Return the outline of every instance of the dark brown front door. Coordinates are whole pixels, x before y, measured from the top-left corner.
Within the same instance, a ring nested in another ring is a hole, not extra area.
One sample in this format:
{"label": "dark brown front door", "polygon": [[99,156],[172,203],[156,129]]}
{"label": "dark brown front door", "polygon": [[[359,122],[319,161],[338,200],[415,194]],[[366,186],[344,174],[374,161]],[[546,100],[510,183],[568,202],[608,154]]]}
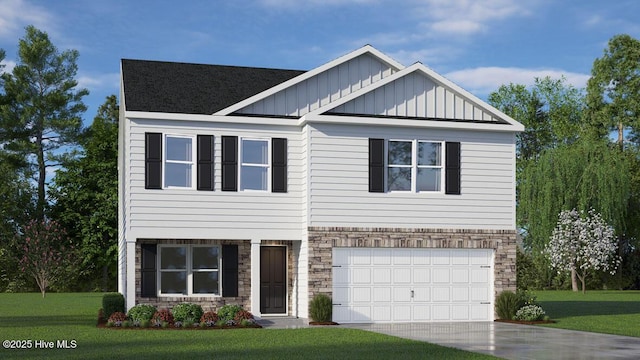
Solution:
{"label": "dark brown front door", "polygon": [[286,313],[286,247],[274,247],[261,247],[260,264],[261,264],[260,277],[260,293],[261,297],[260,310],[262,314],[282,314]]}

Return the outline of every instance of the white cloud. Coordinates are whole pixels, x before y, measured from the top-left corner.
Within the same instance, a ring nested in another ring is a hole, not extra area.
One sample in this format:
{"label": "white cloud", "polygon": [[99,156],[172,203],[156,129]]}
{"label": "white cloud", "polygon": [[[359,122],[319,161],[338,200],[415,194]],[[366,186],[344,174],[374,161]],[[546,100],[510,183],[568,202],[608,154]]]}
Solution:
{"label": "white cloud", "polygon": [[304,1],[296,0],[257,0],[258,3],[263,5],[267,7],[288,8],[298,8],[302,5],[303,6],[307,6],[311,5],[315,6],[334,5],[340,6],[341,5],[359,4],[379,2],[376,0],[308,0]]}
{"label": "white cloud", "polygon": [[512,18],[518,16],[526,16],[532,13],[530,7],[535,6],[535,2],[526,2],[518,0],[485,0],[481,1],[467,0],[425,0],[416,2],[415,9],[415,13],[422,17],[422,25],[432,32],[439,33],[465,35],[473,34],[485,31],[488,29],[490,23],[500,20]]}
{"label": "white cloud", "polygon": [[0,69],[0,74],[5,73],[11,73],[15,67],[17,65],[15,61],[7,60],[6,59],[1,62],[0,61],[0,65],[4,65],[4,67]]}
{"label": "white cloud", "polygon": [[536,78],[543,78],[548,76],[554,79],[559,79],[562,75],[567,79],[567,83],[572,85],[577,88],[584,88],[590,75],[586,74],[576,73],[555,69],[531,69],[511,67],[480,67],[478,68],[466,69],[450,72],[445,75],[447,78],[476,95],[481,96],[487,95],[493,91],[497,90],[501,85],[505,85],[510,83],[528,85],[532,85]]}
{"label": "white cloud", "polygon": [[87,75],[80,75],[77,77],[78,85],[77,87],[81,89],[86,87],[91,92],[96,89],[105,89],[117,92],[119,88],[120,77],[119,73],[103,73],[105,74]]}
{"label": "white cloud", "polygon": [[53,16],[43,8],[30,3],[25,0],[2,0],[0,3],[0,38],[14,39],[21,34],[24,27],[28,25],[33,25],[39,29],[44,30],[50,28],[52,24]]}

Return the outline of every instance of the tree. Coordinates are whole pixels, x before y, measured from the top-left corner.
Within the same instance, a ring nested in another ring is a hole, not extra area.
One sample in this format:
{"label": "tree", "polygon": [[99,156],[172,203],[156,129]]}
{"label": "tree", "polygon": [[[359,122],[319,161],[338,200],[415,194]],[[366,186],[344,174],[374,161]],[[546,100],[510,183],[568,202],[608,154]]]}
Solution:
{"label": "tree", "polygon": [[630,180],[631,176],[629,158],[622,152],[612,148],[611,144],[605,140],[589,140],[585,139],[574,144],[561,146],[557,148],[545,150],[536,162],[524,170],[518,182],[518,223],[526,230],[525,245],[538,253],[543,249],[552,233],[558,213],[564,209],[576,208],[580,211],[586,211],[591,208],[598,209],[607,222],[612,224],[619,234],[625,234],[627,229],[626,218],[631,196]]}
{"label": "tree", "polygon": [[80,99],[89,93],[86,89],[76,90],[76,80],[78,51],[67,50],[60,53],[49,39],[48,35],[32,26],[28,26],[24,38],[19,41],[19,60],[12,72],[2,74],[6,99],[0,106],[0,141],[5,149],[21,159],[25,166],[24,172],[36,178],[37,192],[36,217],[42,220],[47,202],[45,196],[47,168],[56,167],[65,154],[60,151],[76,144],[82,125],[81,114],[87,109]]}
{"label": "tree", "polygon": [[49,193],[54,203],[52,207],[52,216],[57,219],[79,246],[78,251],[82,262],[80,269],[81,280],[92,288],[82,290],[93,290],[100,287],[103,291],[114,289],[117,270],[117,187],[118,175],[117,170],[118,120],[119,112],[116,96],[111,94],[100,108],[91,126],[85,130],[80,141],[82,148],[80,156],[65,162],[65,168],[58,171],[54,179],[55,186],[51,187]]}
{"label": "tree", "polygon": [[597,212],[592,209],[586,214],[574,209],[570,211],[563,210],[559,215],[557,225],[545,250],[550,260],[552,267],[562,271],[571,271],[573,291],[578,291],[576,277],[580,279],[583,294],[586,290],[585,281],[589,271],[608,271],[613,275],[620,264],[620,258],[615,255],[618,247],[613,227],[609,226]]}
{"label": "tree", "polygon": [[24,233],[19,241],[21,247],[22,255],[19,264],[22,272],[31,276],[35,279],[44,299],[47,288],[51,285],[62,281],[68,267],[74,257],[73,252],[74,248],[72,244],[64,245],[68,243],[64,230],[54,221],[42,220],[33,220],[24,228]]}
{"label": "tree", "polygon": [[593,62],[592,75],[587,84],[587,100],[589,119],[596,129],[600,129],[598,136],[607,136],[611,130],[617,129],[618,137],[617,141],[621,148],[624,143],[624,135],[625,129],[630,129],[634,141],[638,142],[640,134],[640,41],[628,35],[616,35],[608,42],[608,48],[604,50],[604,55]]}

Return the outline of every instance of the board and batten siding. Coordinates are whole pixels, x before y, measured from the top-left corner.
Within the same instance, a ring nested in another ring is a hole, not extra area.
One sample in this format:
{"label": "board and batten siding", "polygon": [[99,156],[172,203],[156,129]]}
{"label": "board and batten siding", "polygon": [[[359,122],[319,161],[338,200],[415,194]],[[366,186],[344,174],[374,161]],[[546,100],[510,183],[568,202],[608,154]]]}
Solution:
{"label": "board and batten siding", "polygon": [[[314,124],[308,128],[309,174],[308,217],[309,227],[359,227],[487,229],[515,230],[515,134],[497,132],[380,127],[372,126],[365,128],[342,125]],[[368,193],[368,138],[402,139],[407,140],[415,139],[441,141],[459,141],[461,145],[461,195],[446,195],[442,193],[420,193],[400,192]]]}
{"label": "board and batten siding", "polygon": [[[177,121],[155,121],[130,119],[129,135],[127,168],[125,215],[127,219],[126,230],[128,241],[138,238],[203,239],[250,239],[301,240],[303,193],[302,143],[299,127],[282,127],[230,125],[212,123]],[[145,132],[159,132],[165,134],[194,136],[194,147],[196,135],[214,135],[214,191],[199,191],[195,189],[171,189],[153,190],[145,189]],[[221,191],[221,136],[234,136],[258,139],[288,138],[288,189],[287,193],[278,193],[255,191],[241,191],[235,192]]]}
{"label": "board and batten siding", "polygon": [[494,116],[459,94],[416,71],[406,75],[354,99],[331,110],[330,113],[359,114],[364,114],[384,116],[413,117],[482,121],[499,121]]}
{"label": "board and batten siding", "polygon": [[237,111],[242,114],[255,114],[279,116],[292,116],[299,117],[318,108],[393,74],[395,70],[390,66],[368,54],[364,54],[337,66],[333,67],[295,85],[267,97]]}

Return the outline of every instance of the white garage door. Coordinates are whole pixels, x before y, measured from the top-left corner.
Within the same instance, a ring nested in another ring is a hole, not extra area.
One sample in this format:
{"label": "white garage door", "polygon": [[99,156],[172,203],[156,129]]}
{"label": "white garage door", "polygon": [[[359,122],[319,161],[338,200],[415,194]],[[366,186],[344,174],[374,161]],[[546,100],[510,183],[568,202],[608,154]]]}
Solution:
{"label": "white garage door", "polygon": [[463,321],[493,321],[493,250],[479,249],[408,249],[386,248],[333,248],[333,321],[340,323]]}

